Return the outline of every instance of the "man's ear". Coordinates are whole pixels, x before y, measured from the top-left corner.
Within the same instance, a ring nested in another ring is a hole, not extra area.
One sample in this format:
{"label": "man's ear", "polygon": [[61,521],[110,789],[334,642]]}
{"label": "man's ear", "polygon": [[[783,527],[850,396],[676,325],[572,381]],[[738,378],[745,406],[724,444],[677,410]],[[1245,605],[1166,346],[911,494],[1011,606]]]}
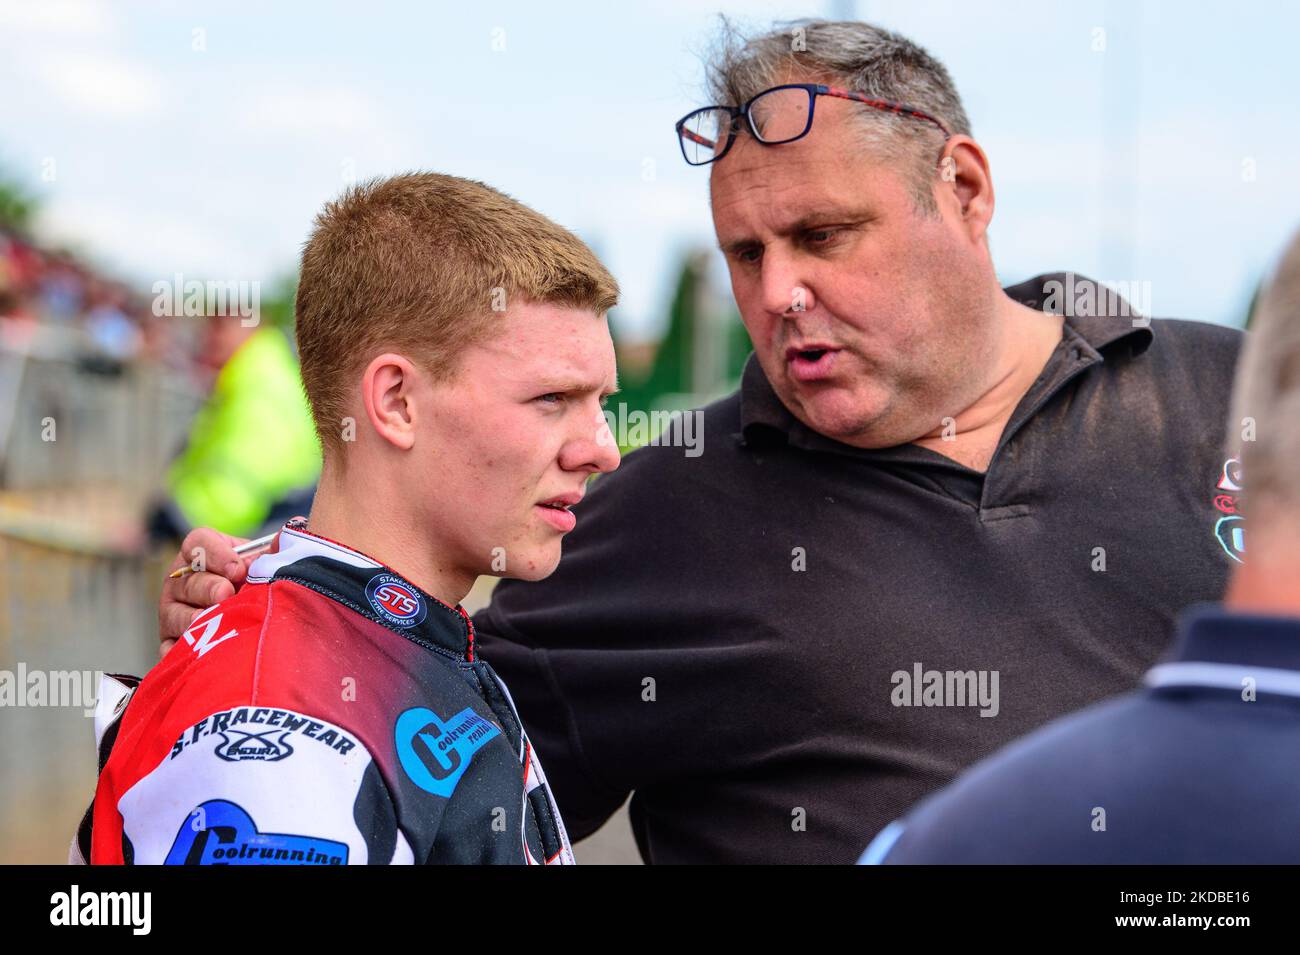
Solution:
{"label": "man's ear", "polygon": [[987,157],[978,144],[967,135],[954,135],[945,144],[939,163],[939,181],[936,189],[941,207],[947,205],[957,211],[966,224],[972,240],[980,240],[985,236],[994,211],[994,191]]}
{"label": "man's ear", "polygon": [[401,355],[386,353],[373,359],[365,369],[362,380],[362,398],[369,422],[381,439],[402,450],[409,450],[414,444],[417,413],[416,404],[416,391],[420,376],[412,362]]}

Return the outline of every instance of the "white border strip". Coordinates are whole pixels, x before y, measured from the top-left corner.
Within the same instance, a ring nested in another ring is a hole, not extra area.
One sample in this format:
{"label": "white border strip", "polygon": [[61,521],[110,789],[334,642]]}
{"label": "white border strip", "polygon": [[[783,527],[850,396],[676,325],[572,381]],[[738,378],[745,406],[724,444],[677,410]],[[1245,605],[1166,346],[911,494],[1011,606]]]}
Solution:
{"label": "white border strip", "polygon": [[1223,664],[1186,661],[1160,664],[1148,671],[1143,682],[1150,687],[1196,686],[1212,688],[1241,690],[1245,678],[1253,680],[1257,691],[1300,697],[1300,672],[1287,669],[1264,667],[1250,667],[1238,664]]}

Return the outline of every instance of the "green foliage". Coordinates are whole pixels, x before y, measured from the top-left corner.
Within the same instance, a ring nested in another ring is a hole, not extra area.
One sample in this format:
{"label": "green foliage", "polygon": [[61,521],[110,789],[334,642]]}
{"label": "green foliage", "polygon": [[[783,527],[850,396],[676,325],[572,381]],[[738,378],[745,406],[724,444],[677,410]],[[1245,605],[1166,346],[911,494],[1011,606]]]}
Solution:
{"label": "green foliage", "polygon": [[16,231],[26,233],[30,229],[37,207],[37,200],[17,183],[0,175],[0,226]]}
{"label": "green foliage", "polygon": [[269,288],[263,288],[260,303],[260,317],[262,322],[277,327],[292,337],[294,332],[294,306],[297,287],[297,273],[283,275],[269,283]]}
{"label": "green foliage", "polygon": [[[638,380],[620,369],[621,392],[611,401],[624,403],[629,411],[650,412],[664,407],[666,397],[690,394],[693,387],[693,363],[703,319],[699,309],[702,261],[689,256],[682,264],[669,309],[668,325],[649,371]],[[729,389],[738,383],[752,345],[736,311],[727,313],[722,343],[725,386]],[[695,396],[701,402],[714,396]]]}
{"label": "green foliage", "polygon": [[691,381],[691,357],[697,320],[695,305],[699,278],[692,263],[688,259],[682,266],[670,306],[668,327],[657,349],[654,361],[647,375],[639,381],[622,381],[622,392],[616,400],[625,401],[630,409],[651,410],[659,396],[689,391]]}

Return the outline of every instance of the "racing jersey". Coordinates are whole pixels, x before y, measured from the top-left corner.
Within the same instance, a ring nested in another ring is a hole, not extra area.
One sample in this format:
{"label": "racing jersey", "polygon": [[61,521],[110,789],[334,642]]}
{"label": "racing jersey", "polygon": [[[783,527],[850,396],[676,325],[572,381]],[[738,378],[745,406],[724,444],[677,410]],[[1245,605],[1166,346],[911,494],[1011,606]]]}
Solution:
{"label": "racing jersey", "polygon": [[385,566],[352,549],[307,532],[301,518],[284,526],[271,550],[251,563],[247,582],[235,596],[200,613],[178,643],[137,687],[123,686],[112,712],[98,715],[101,769],[93,804],[75,840],[72,854],[98,864],[573,863],[567,835],[542,771],[503,682],[475,653],[473,628],[464,609],[444,604]]}

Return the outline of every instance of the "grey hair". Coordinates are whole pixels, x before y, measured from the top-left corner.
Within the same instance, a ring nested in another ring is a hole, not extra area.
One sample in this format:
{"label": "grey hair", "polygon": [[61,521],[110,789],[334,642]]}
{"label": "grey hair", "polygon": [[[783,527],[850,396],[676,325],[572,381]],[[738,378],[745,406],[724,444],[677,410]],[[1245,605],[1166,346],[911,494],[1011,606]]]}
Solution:
{"label": "grey hair", "polygon": [[[1244,504],[1256,516],[1292,524],[1300,520],[1300,233],[1295,234],[1268,285],[1260,295],[1251,324],[1251,333],[1238,362],[1228,434],[1239,441]],[[1246,429],[1253,422],[1254,440],[1244,440]],[[1268,510],[1268,515],[1258,514],[1260,506]]]}
{"label": "grey hair", "polygon": [[[869,96],[910,106],[934,116],[953,134],[971,135],[969,120],[948,71],[942,63],[907,38],[867,23],[805,19],[779,23],[770,32],[746,38],[734,22],[723,16],[719,35],[706,61],[706,79],[711,103],[740,105],[767,88],[798,78],[834,84]],[[930,123],[865,107],[861,110],[865,147],[873,149],[905,174],[919,210],[935,212],[932,190],[938,147],[943,134]]]}

